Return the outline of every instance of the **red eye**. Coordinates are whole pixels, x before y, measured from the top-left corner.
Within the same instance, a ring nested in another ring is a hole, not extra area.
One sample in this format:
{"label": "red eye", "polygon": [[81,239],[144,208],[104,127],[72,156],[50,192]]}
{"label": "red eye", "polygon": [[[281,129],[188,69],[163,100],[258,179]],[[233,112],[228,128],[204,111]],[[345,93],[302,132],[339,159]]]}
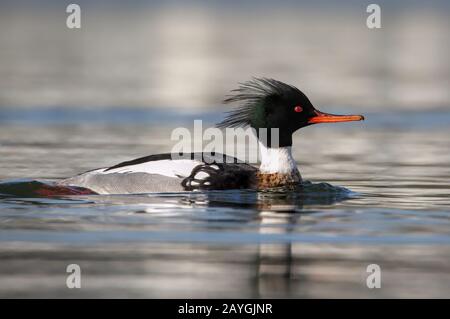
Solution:
{"label": "red eye", "polygon": [[295,106],[294,111],[299,113],[300,112],[304,111],[302,110],[304,109],[300,106]]}

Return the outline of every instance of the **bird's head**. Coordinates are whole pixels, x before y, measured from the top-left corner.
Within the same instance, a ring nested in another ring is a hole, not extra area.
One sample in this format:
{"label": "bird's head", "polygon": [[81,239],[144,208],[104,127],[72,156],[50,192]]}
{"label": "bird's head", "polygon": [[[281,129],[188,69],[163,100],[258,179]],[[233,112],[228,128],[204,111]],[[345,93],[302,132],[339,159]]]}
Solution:
{"label": "bird's head", "polygon": [[224,120],[216,126],[221,128],[230,127],[241,127],[250,126],[256,130],[258,136],[259,130],[263,128],[267,129],[268,138],[266,142],[269,147],[272,145],[270,134],[272,128],[279,128],[279,136],[278,147],[292,146],[292,134],[300,128],[319,123],[332,123],[364,120],[364,117],[360,115],[335,115],[321,112],[316,110],[306,95],[295,87],[273,79],[263,78],[255,78],[252,80],[240,84],[239,88],[233,90],[231,95],[224,100],[225,103],[229,103],[236,102],[241,104],[237,108],[229,112]]}

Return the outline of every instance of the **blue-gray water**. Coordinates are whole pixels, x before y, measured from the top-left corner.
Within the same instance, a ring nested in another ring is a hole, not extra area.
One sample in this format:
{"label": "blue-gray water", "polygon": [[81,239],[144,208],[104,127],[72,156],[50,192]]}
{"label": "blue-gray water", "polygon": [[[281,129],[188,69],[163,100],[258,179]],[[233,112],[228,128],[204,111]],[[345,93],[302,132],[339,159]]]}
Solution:
{"label": "blue-gray water", "polygon": [[[301,130],[294,137],[294,153],[304,179],[311,181],[302,192],[284,192],[266,193],[249,191],[101,196],[80,196],[61,198],[26,198],[4,195],[0,200],[0,295],[4,297],[329,297],[450,297],[450,195],[449,111],[406,113],[368,113],[365,122],[316,126]],[[48,109],[41,112],[3,109],[0,124],[0,180],[7,181],[22,179],[57,180],[86,170],[153,153],[169,151],[174,142],[169,140],[171,130],[178,126],[192,127],[192,119],[204,118],[208,124],[221,117],[220,113],[181,115],[155,110],[149,111],[128,109],[61,111]],[[66,266],[73,262],[82,267],[82,288],[74,291],[66,287]],[[382,269],[382,288],[369,290],[366,285],[366,266],[377,263]]]}
{"label": "blue-gray water", "polygon": [[[450,297],[450,129],[449,6],[447,1],[380,1],[382,29],[368,29],[366,3],[359,1],[265,1],[257,6],[254,1],[81,1],[81,29],[66,28],[66,2],[50,1],[0,1],[0,181],[37,180],[53,181],[92,169],[150,154],[171,151],[171,129],[182,126],[192,129],[194,119],[204,119],[204,127],[222,119],[221,99],[240,82],[255,76],[268,76],[300,87],[318,109],[330,112],[364,114],[366,122],[310,126],[294,135],[294,154],[304,179],[310,181],[303,192],[256,193],[247,191],[121,196],[87,196],[56,198],[5,196],[0,197],[0,297]],[[82,289],[66,288],[66,266],[73,263],[82,266]],[[378,264],[382,270],[380,290],[366,288],[367,265]]]}

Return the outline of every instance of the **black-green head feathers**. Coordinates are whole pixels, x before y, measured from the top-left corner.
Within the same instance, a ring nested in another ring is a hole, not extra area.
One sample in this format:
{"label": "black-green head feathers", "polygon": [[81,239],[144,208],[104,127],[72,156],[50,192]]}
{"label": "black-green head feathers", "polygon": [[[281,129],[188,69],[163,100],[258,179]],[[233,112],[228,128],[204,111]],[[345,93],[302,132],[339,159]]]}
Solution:
{"label": "black-green head feathers", "polygon": [[230,127],[239,127],[250,126],[256,129],[261,128],[280,128],[287,125],[295,114],[295,107],[300,106],[305,110],[313,108],[308,98],[297,88],[293,86],[273,79],[263,78],[255,78],[251,80],[243,83],[228,96],[223,103],[239,103],[240,105],[234,110],[227,112],[226,118],[216,126],[221,128]]}
{"label": "black-green head feathers", "polygon": [[291,145],[292,141],[291,137],[293,132],[302,127],[308,125],[307,120],[313,113],[314,109],[308,98],[298,88],[273,79],[263,78],[255,78],[247,82],[241,84],[237,89],[233,90],[231,95],[224,100],[225,103],[240,103],[237,108],[229,112],[224,120],[216,126],[220,128],[233,127],[243,127],[250,126],[254,128],[258,134],[259,129],[266,128],[268,133],[273,128],[279,128],[279,138],[281,144]]}
{"label": "black-green head feathers", "polygon": [[[219,128],[234,127],[241,127],[250,126],[255,129],[261,142],[260,129],[265,129],[268,134],[274,129],[278,129],[279,141],[279,146],[288,146],[292,145],[292,135],[296,130],[309,125],[320,123],[332,123],[354,121],[359,121],[365,118],[361,115],[337,115],[324,113],[315,109],[305,94],[295,87],[273,79],[263,78],[254,78],[254,79],[241,84],[237,89],[233,90],[231,95],[224,100],[225,103],[231,103],[235,102],[240,104],[237,108],[229,112],[223,121],[217,125]],[[268,136],[267,146],[273,145],[272,140],[274,136]]]}

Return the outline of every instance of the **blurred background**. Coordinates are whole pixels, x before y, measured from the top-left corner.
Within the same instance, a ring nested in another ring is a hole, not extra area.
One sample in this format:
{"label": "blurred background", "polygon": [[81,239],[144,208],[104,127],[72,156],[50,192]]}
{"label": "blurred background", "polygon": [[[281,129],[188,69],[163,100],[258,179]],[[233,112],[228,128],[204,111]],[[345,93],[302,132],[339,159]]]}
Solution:
{"label": "blurred background", "polygon": [[[161,1],[73,0],[81,6],[81,29],[66,28],[68,1],[52,0],[26,1],[0,0],[0,297],[176,297],[180,298],[301,297],[352,298],[450,297],[450,184],[450,69],[450,1],[382,1],[296,0]],[[175,142],[170,140],[172,129],[181,126],[193,129],[193,119],[204,119],[204,128],[220,120],[227,108],[220,104],[225,94],[253,76],[267,76],[295,85],[307,94],[318,109],[328,112],[364,114],[366,121],[309,127],[295,134],[293,152],[305,182],[303,191],[266,193],[245,191],[54,198],[39,198],[27,196],[28,179],[55,181],[84,171],[147,155],[170,151]],[[65,267],[74,262],[82,267],[82,289],[67,289]],[[366,267],[375,262],[382,270],[382,289],[368,289]],[[381,29],[368,29],[366,8],[372,1],[381,6]],[[1,194],[11,187],[22,192],[16,196]]]}
{"label": "blurred background", "polygon": [[239,82],[254,76],[271,77],[297,85],[308,94],[316,105],[356,107],[362,110],[386,108],[423,110],[449,107],[450,102],[449,35],[449,1],[376,1],[382,7],[382,29],[367,29],[366,24],[368,1],[341,1],[335,0],[301,1],[288,0],[276,1],[154,1],[134,0],[125,2],[113,0],[76,1],[81,7],[81,29],[67,29],[66,24],[68,1],[3,1],[0,12],[0,107],[19,108],[121,107],[144,108],[171,108],[185,112],[219,108],[223,96]]}

